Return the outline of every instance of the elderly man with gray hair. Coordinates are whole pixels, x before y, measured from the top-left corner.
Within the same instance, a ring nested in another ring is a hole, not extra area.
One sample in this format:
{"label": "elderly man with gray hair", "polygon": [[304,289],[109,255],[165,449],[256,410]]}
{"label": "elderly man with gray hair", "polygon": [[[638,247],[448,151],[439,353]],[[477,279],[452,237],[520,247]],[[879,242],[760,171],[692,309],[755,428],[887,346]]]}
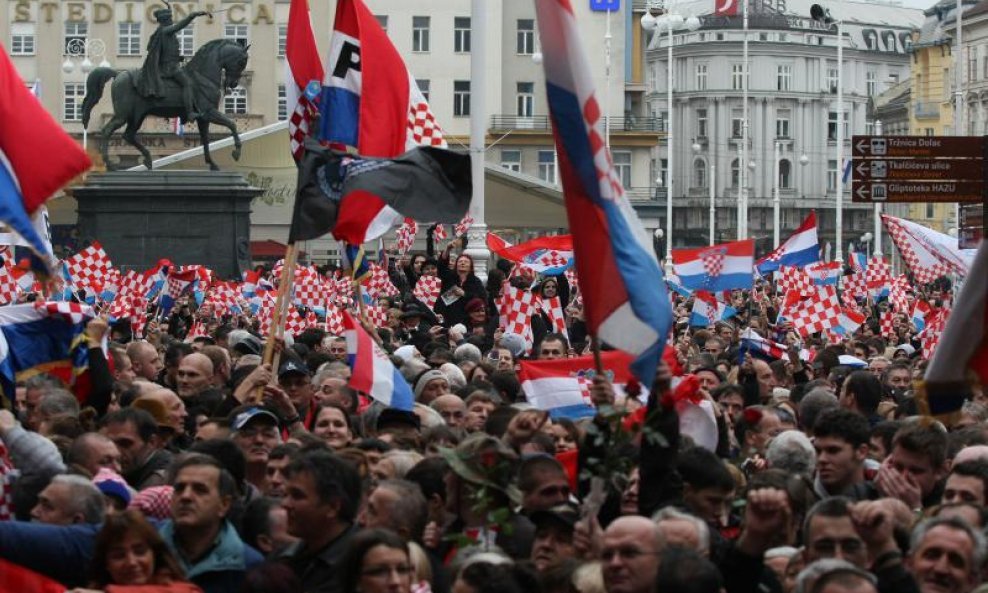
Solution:
{"label": "elderly man with gray hair", "polygon": [[49,484],[38,496],[38,501],[31,513],[32,519],[37,522],[55,525],[95,524],[101,523],[104,517],[105,505],[103,494],[89,479],[77,475],[61,474],[54,477]]}
{"label": "elderly man with gray hair", "polygon": [[797,474],[807,477],[813,477],[816,467],[816,452],[812,443],[804,433],[791,429],[780,434],[771,441],[766,451],[766,457],[771,468],[781,469],[791,474]]}

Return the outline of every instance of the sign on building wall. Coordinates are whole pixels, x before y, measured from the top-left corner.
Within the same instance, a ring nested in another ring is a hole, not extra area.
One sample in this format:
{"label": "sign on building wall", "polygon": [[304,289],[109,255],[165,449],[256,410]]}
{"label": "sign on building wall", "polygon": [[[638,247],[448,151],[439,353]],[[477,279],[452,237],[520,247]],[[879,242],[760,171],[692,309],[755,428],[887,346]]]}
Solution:
{"label": "sign on building wall", "polygon": [[590,0],[590,10],[601,12],[608,11],[616,11],[620,9],[620,0]]}

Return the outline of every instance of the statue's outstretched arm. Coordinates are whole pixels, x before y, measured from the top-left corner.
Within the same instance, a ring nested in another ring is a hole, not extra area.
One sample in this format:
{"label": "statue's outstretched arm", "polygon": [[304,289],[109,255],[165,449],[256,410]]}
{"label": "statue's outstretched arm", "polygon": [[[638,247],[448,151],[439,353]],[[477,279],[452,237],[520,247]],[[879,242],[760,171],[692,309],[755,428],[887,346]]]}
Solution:
{"label": "statue's outstretched arm", "polygon": [[206,11],[197,11],[192,13],[191,13],[182,19],[169,26],[163,28],[163,33],[173,34],[190,25],[196,17],[209,15]]}

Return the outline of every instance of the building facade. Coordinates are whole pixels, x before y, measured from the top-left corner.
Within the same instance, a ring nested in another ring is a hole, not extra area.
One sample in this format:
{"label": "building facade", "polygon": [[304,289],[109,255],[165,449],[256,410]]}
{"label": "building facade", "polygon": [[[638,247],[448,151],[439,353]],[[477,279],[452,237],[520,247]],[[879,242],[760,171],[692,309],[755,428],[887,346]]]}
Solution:
{"label": "building facade", "polygon": [[[782,235],[795,228],[810,210],[817,210],[822,246],[835,240],[836,185],[843,182],[836,155],[837,124],[842,119],[845,139],[844,158],[850,160],[852,135],[873,133],[873,122],[868,116],[869,99],[909,77],[911,32],[922,24],[922,11],[894,6],[843,1],[824,4],[834,19],[843,19],[844,40],[843,65],[838,65],[836,25],[814,22],[810,17],[810,0],[766,0],[749,4],[748,161],[746,180],[748,200],[748,236],[755,238],[759,253],[771,249],[773,238],[773,192],[779,187]],[[743,134],[743,32],[741,12],[733,16],[711,16],[707,1],[673,4],[671,9],[685,15],[700,15],[700,29],[673,34],[673,105],[667,105],[668,34],[652,36],[646,54],[649,88],[646,99],[650,112],[662,119],[671,118],[673,129],[671,185],[674,209],[673,246],[705,246],[709,240],[709,211],[711,189],[715,197],[715,242],[737,239],[740,151]],[[843,237],[846,244],[873,230],[873,207],[869,204],[852,204],[849,179],[844,185]],[[665,228],[665,199],[640,208],[642,215]],[[655,152],[657,176],[669,178],[664,166],[670,147],[661,142]],[[842,81],[844,114],[838,118],[836,99],[838,83]]]}
{"label": "building facade", "polygon": [[[157,26],[152,13],[165,6],[159,0],[133,1],[87,0],[52,2],[29,0],[0,0],[0,35],[26,85],[33,87],[48,111],[96,157],[98,129],[110,118],[111,106],[107,91],[94,112],[87,135],[82,130],[81,109],[87,71],[104,61],[116,69],[140,68],[146,56],[147,41]],[[557,187],[556,160],[548,114],[534,4],[529,0],[488,1],[482,30],[486,43],[487,158],[541,186]],[[473,100],[471,88],[471,52],[474,30],[469,0],[365,0],[405,61],[427,99],[452,148],[467,149]],[[646,115],[642,66],[643,36],[626,36],[635,18],[629,1],[611,14],[592,9],[589,2],[574,3],[602,106],[609,121],[610,142],[618,172],[632,197],[651,198],[650,155],[660,136],[658,121]],[[235,1],[172,2],[176,20],[197,9],[210,12],[182,32],[182,52],[189,57],[207,40],[227,37],[249,46],[250,62],[239,87],[224,97],[220,106],[245,132],[285,119],[284,68],[289,0]],[[256,170],[255,181],[267,188],[252,219],[262,235],[289,222],[293,190],[284,179],[268,179],[263,167]],[[150,117],[139,137],[157,159],[199,145],[195,126],[187,126],[182,136],[176,135],[173,121]],[[311,17],[321,55],[326,56],[337,2],[310,2]],[[110,159],[123,166],[138,164],[138,154],[117,136],[111,140]],[[50,205],[55,225],[71,225],[75,219],[74,200],[62,197]],[[84,55],[70,56],[69,47],[85,47]],[[223,137],[227,131],[213,128],[214,138]],[[556,226],[561,230],[568,225],[562,217]]]}

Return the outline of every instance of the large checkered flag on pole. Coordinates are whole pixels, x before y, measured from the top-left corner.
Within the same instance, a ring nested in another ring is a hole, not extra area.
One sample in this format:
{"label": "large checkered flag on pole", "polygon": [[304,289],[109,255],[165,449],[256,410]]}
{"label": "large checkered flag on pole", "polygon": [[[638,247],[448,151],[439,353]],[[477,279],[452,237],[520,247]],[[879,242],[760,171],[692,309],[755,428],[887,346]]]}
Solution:
{"label": "large checkered flag on pole", "polygon": [[303,144],[305,137],[309,135],[314,115],[318,112],[318,102],[322,89],[321,82],[325,76],[313,33],[306,0],[291,0],[287,30],[286,49],[285,92],[289,115],[289,132],[291,153],[296,160],[300,160],[303,153]]}

